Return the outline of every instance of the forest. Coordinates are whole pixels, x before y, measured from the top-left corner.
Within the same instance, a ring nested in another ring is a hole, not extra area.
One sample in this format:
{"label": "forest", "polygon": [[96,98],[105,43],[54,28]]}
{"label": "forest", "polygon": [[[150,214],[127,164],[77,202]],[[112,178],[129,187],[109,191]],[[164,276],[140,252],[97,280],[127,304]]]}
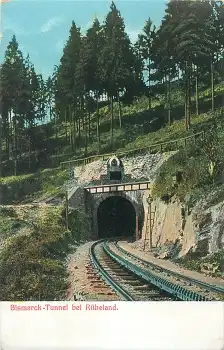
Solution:
{"label": "forest", "polygon": [[[186,132],[191,130],[191,117],[209,110],[213,111],[223,105],[223,94],[216,96],[216,86],[221,86],[224,80],[224,3],[220,1],[185,1],[171,0],[167,4],[164,16],[159,27],[157,29],[148,16],[136,42],[131,41],[125,30],[125,23],[119,10],[113,1],[103,23],[96,18],[85,34],[76,23],[72,23],[59,65],[52,68],[52,75],[45,80],[36,70],[29,57],[24,57],[14,36],[8,45],[3,63],[0,68],[1,79],[0,92],[0,131],[0,176],[16,174],[23,172],[32,172],[41,165],[41,156],[49,164],[49,157],[55,156],[64,159],[63,155],[75,158],[95,153],[99,154],[116,150],[120,145],[115,139],[115,130],[131,130],[133,125],[144,122],[146,132],[171,124],[177,119],[183,118]],[[135,104],[142,100],[145,107],[142,120],[141,113],[136,113]],[[209,96],[201,102],[200,93],[209,88]],[[123,118],[131,113],[134,118]],[[127,142],[124,134],[121,144]],[[101,136],[106,130],[106,136],[106,140]]]}

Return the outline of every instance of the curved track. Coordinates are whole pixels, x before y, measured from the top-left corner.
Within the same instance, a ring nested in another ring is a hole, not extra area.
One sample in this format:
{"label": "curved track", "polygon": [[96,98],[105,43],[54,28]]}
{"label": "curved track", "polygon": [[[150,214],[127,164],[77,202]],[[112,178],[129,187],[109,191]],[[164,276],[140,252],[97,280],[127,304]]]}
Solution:
{"label": "curved track", "polygon": [[104,240],[94,242],[90,249],[90,257],[92,262],[98,273],[111,288],[119,295],[122,300],[133,301],[166,301],[177,300],[177,298],[162,290],[152,284],[148,282],[125,267],[120,263],[113,258],[109,251],[107,251]]}
{"label": "curved track", "polygon": [[90,252],[90,258],[93,265],[101,277],[116,293],[122,300],[137,301],[163,301],[173,300],[196,301],[223,300],[221,296],[222,292],[222,288],[213,286],[181,275],[162,268],[137,257],[137,256],[126,251],[115,242],[110,242],[103,240],[95,242],[91,247]]}
{"label": "curved track", "polygon": [[[214,298],[212,296],[216,296],[222,300],[224,299],[224,286],[218,285],[214,285],[204,282],[203,282],[191,277],[185,276],[177,272],[175,272],[165,268],[163,268],[151,262],[145,260],[141,258],[136,255],[129,252],[122,248],[118,243],[119,242],[114,242],[115,247],[119,250],[118,251],[136,261],[136,263],[144,267],[146,267],[152,270],[169,277],[173,278],[180,283],[181,283],[186,286],[186,285],[196,289],[203,294],[211,294],[211,298],[208,300],[212,300]],[[218,300],[215,297],[214,300]]]}

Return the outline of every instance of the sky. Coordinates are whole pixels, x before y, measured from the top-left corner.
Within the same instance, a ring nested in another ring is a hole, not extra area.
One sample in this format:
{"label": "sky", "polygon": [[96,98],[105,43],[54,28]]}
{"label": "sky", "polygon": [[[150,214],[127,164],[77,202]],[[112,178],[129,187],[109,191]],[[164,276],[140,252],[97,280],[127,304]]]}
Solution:
{"label": "sky", "polygon": [[[2,21],[1,25],[2,37],[0,51],[0,63],[2,63],[4,58],[4,53],[9,42],[15,33],[21,51],[25,56],[29,53],[31,61],[34,65],[37,72],[42,74],[45,79],[52,73],[54,65],[58,65],[63,52],[63,48],[68,38],[72,20],[81,28],[83,32],[90,27],[95,16],[102,22],[109,10],[111,1],[105,0],[98,1],[76,0],[11,0],[1,5],[2,11]],[[116,0],[115,3],[125,21],[126,31],[133,42],[143,27],[146,20],[150,17],[155,25],[159,26],[163,17],[166,4],[164,0]]]}

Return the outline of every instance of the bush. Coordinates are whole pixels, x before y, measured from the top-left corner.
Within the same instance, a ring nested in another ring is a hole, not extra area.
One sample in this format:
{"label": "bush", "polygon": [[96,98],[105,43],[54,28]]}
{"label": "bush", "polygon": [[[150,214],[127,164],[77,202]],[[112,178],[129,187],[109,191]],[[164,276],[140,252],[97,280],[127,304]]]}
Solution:
{"label": "bush", "polygon": [[[165,198],[177,195],[181,201],[184,201],[187,194],[194,197],[200,197],[205,191],[208,192],[208,186],[211,193],[211,187],[212,185],[212,190],[219,185],[222,172],[224,159],[223,152],[224,143],[223,122],[218,113],[218,116],[211,114],[213,117],[213,121],[208,125],[204,140],[195,144],[189,143],[187,147],[176,153],[163,164],[157,176],[153,190],[153,195],[161,198],[165,197]],[[182,175],[182,180],[178,183],[174,183],[175,176],[179,171]]]}
{"label": "bush", "polygon": [[83,242],[83,243],[90,239],[91,228],[90,224],[91,222],[90,217],[83,213],[78,211],[79,210],[75,210],[69,214],[69,224],[70,228],[73,233],[74,237],[78,240],[77,241]]}
{"label": "bush", "polygon": [[8,204],[12,202],[24,200],[27,196],[31,197],[37,195],[41,196],[42,194],[46,197],[56,195],[63,195],[63,192],[61,188],[68,178],[67,170],[63,170],[57,168],[53,169],[47,169],[38,172],[34,174],[15,176],[11,176],[3,178],[0,178],[0,183],[4,188],[5,191],[0,190],[4,193],[4,203]]}
{"label": "bush", "polygon": [[193,258],[192,255],[186,256],[175,261],[189,269],[195,270],[199,272],[202,272],[203,266],[206,264],[213,265],[217,266],[216,267],[215,272],[214,271],[213,276],[221,277],[223,276],[224,268],[224,250],[220,250],[220,251],[211,254],[205,257],[197,257]]}
{"label": "bush", "polygon": [[[163,197],[167,195],[171,196],[176,195],[183,201],[186,195],[193,193],[196,188],[201,187],[211,182],[207,168],[207,163],[205,157],[201,154],[199,150],[193,147],[185,150],[182,150],[169,159],[162,166],[156,179],[155,184],[153,190],[153,195],[157,197]],[[182,179],[179,183],[175,183],[175,177],[178,172],[182,173]]]}

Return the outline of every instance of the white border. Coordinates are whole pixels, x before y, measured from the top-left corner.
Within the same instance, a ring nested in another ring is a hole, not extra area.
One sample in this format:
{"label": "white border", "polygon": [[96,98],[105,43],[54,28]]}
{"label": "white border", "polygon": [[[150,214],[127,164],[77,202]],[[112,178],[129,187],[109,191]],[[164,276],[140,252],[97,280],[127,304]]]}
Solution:
{"label": "white border", "polygon": [[[224,302],[113,302],[80,303],[76,302],[34,302],[30,303],[22,302],[12,304],[19,306],[41,306],[42,311],[10,311],[11,303],[1,302],[0,307],[0,350],[53,349],[64,349],[87,350],[91,349],[102,350],[124,349],[133,350],[222,350],[224,343]],[[87,305],[95,305],[103,307],[116,305],[117,310],[90,310],[85,310]],[[69,310],[59,311],[46,311],[46,304],[53,306],[67,306]],[[79,310],[81,304],[82,310]]]}

